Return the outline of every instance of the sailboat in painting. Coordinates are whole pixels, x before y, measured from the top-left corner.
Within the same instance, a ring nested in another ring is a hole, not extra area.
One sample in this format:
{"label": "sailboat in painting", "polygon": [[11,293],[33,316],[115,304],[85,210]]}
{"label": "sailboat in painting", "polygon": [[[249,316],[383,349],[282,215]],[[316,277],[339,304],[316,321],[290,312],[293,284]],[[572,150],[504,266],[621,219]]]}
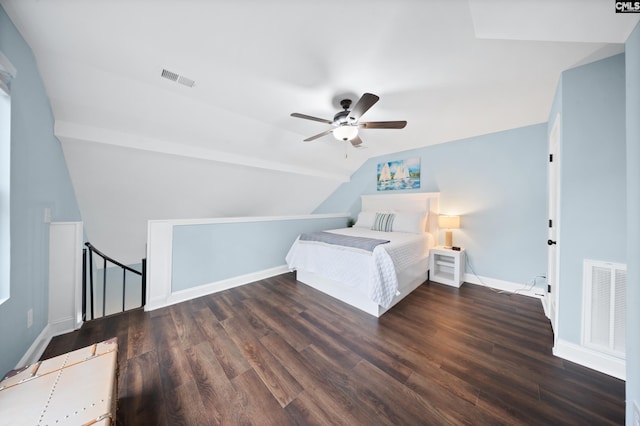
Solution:
{"label": "sailboat in painting", "polygon": [[407,168],[406,167],[403,163],[400,163],[397,167],[395,172],[394,175],[394,180],[401,180],[406,179],[410,177],[410,175]]}
{"label": "sailboat in painting", "polygon": [[377,191],[386,190],[415,189],[420,188],[420,158],[410,158],[412,159],[380,163],[378,164]]}
{"label": "sailboat in painting", "polygon": [[391,179],[391,173],[390,168],[388,163],[385,163],[381,171],[380,172],[378,180],[379,182],[383,182],[390,181]]}

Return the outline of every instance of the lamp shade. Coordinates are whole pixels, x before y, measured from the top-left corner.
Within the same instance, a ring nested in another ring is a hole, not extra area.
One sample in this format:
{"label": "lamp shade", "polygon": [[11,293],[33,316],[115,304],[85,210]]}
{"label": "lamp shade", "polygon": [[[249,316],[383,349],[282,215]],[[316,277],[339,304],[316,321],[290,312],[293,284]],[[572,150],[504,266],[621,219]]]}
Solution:
{"label": "lamp shade", "polygon": [[354,139],[358,134],[358,129],[356,126],[352,126],[347,124],[342,124],[334,129],[332,133],[334,137],[338,140],[344,141]]}
{"label": "lamp shade", "polygon": [[438,218],[438,223],[439,227],[449,229],[455,229],[460,228],[460,216],[442,215],[441,214]]}

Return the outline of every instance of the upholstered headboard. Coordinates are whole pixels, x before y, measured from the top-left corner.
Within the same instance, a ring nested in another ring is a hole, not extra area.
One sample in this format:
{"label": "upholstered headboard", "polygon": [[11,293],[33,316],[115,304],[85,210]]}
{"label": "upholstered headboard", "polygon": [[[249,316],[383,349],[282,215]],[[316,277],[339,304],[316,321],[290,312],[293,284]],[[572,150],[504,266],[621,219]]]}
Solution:
{"label": "upholstered headboard", "polygon": [[362,195],[361,198],[362,211],[387,212],[429,212],[426,227],[427,232],[431,233],[436,241],[438,241],[438,228],[439,200],[440,192],[433,192],[431,193],[384,194],[366,195]]}

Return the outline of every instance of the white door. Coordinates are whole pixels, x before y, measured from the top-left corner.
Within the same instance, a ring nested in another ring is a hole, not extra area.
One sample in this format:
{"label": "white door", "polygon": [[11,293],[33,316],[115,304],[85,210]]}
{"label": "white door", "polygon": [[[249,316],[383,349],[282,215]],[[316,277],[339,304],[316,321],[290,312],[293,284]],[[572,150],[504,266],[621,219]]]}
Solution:
{"label": "white door", "polygon": [[548,238],[547,242],[548,252],[548,261],[547,280],[548,290],[546,298],[547,312],[554,332],[554,336],[557,335],[557,297],[559,289],[558,270],[558,242],[557,238],[558,234],[559,204],[559,172],[560,116],[558,113],[549,136],[548,182]]}

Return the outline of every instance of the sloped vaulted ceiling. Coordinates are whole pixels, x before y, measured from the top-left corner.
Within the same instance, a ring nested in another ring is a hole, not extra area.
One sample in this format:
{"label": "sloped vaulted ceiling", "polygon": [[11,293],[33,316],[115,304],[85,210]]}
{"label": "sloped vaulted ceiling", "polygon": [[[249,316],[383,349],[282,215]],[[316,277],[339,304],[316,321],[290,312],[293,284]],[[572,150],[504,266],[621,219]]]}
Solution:
{"label": "sloped vaulted ceiling", "polygon": [[[147,219],[309,213],[369,157],[545,121],[560,73],[570,67],[620,52],[638,17],[613,13],[613,1],[402,0],[398,1],[224,0],[201,1],[35,0],[0,0],[2,5],[33,50],[50,99],[56,123],[55,133],[61,141],[89,239],[102,250],[132,264],[143,256]],[[291,111],[329,118],[338,110],[340,94],[359,96],[366,91],[378,94],[382,100],[364,116],[369,120],[408,120],[404,130],[362,130],[366,149],[353,149],[328,136],[306,144],[301,140],[327,129],[323,124],[289,117]],[[192,88],[160,77],[164,68],[196,82]]]}

